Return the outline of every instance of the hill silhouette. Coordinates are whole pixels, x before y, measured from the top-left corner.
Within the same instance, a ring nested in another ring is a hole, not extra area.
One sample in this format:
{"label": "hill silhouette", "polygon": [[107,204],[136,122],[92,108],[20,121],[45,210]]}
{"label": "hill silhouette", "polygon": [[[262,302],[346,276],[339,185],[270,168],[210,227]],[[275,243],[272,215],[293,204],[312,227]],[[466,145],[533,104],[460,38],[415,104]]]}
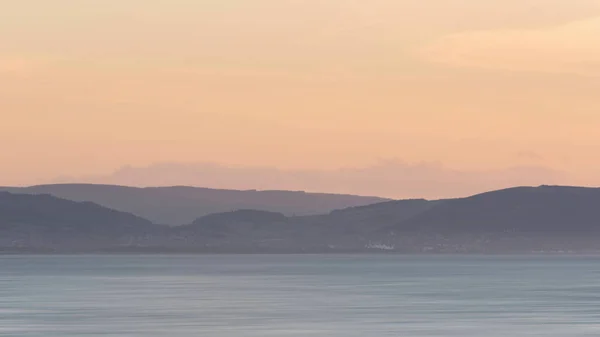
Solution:
{"label": "hill silhouette", "polygon": [[131,214],[112,210],[90,202],[75,202],[48,195],[28,195],[0,192],[0,241],[3,246],[22,246],[44,248],[59,247],[100,247],[117,245],[123,240],[150,234],[159,234],[162,230],[162,226],[154,225],[149,221]]}
{"label": "hill silhouette", "polygon": [[546,233],[591,232],[600,232],[600,188],[591,188],[552,186],[541,186],[539,187],[519,187],[485,193],[465,198],[449,200],[439,203],[428,210],[409,219],[400,222],[391,229],[398,231],[426,231],[442,233],[475,232],[542,232]]}
{"label": "hill silhouette", "polygon": [[109,208],[134,214],[160,224],[175,225],[189,224],[199,217],[213,213],[227,212],[242,209],[253,209],[283,213],[289,216],[298,215],[308,215],[326,213],[335,209],[378,203],[387,200],[383,198],[317,193],[309,193],[294,191],[255,191],[223,190],[182,186],[170,187],[158,187],[140,188],[111,185],[77,184],[55,184],[34,186],[21,188],[17,187],[0,187],[0,190],[16,193],[35,194],[50,194],[54,196],[75,201],[90,201]]}
{"label": "hill silhouette", "polygon": [[323,215],[287,217],[280,213],[251,210],[242,210],[231,212],[207,215],[196,220],[192,224],[172,229],[189,242],[202,245],[213,244],[235,248],[244,247],[248,250],[251,246],[256,248],[275,247],[282,249],[291,249],[299,251],[324,251],[331,247],[348,245],[355,248],[363,244],[364,239],[368,234],[397,221],[407,219],[433,206],[435,202],[420,199],[416,200],[391,201],[366,206],[354,207],[334,211]]}
{"label": "hill silhouette", "polygon": [[466,198],[432,201],[417,199],[384,202],[366,206],[345,208],[320,215],[302,216],[287,216],[280,212],[246,209],[211,214],[200,217],[186,225],[171,227],[154,224],[150,221],[131,214],[114,210],[89,202],[76,202],[47,195],[31,195],[0,192],[0,248],[23,247],[28,249],[49,248],[59,251],[119,250],[125,247],[132,250],[149,249],[158,251],[247,253],[252,252],[367,252],[371,251],[459,253],[491,252],[496,253],[530,252],[534,251],[553,252],[575,251],[600,253],[600,189],[556,186],[520,187],[479,194]]}

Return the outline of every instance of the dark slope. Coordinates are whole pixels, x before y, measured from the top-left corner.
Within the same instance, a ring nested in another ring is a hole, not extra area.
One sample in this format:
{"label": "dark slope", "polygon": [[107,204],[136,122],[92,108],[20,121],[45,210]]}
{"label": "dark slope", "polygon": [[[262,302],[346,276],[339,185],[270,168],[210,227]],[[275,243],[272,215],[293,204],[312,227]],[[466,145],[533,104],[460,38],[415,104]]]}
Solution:
{"label": "dark slope", "polygon": [[384,202],[365,206],[352,207],[333,211],[326,215],[320,216],[306,217],[310,221],[320,223],[327,226],[331,226],[355,233],[365,233],[377,230],[383,227],[409,219],[430,209],[443,201],[430,201],[423,199],[409,199]]}
{"label": "dark slope", "polygon": [[366,234],[400,220],[406,219],[429,208],[436,203],[424,200],[406,200],[381,203],[368,206],[350,208],[334,211],[329,214],[317,216],[309,216],[287,217],[280,213],[251,210],[246,210],[208,215],[198,219],[192,224],[173,228],[178,237],[183,238],[188,244],[192,243],[196,245],[213,245],[233,247],[253,247],[257,248],[274,247],[281,249],[311,250],[320,251],[326,250],[332,247],[349,247],[356,248],[366,245]]}
{"label": "dark slope", "polygon": [[137,215],[158,223],[172,225],[189,224],[199,217],[208,214],[233,211],[241,209],[253,209],[284,213],[289,216],[296,215],[306,215],[327,213],[335,209],[371,204],[387,200],[382,198],[345,195],[310,193],[287,191],[247,191],[223,190],[189,187],[165,187],[141,188],[107,185],[75,184],[59,184],[55,185],[44,185],[21,188],[15,188],[5,187],[0,190],[16,193],[39,194],[48,194],[75,201],[91,201],[106,207]]}
{"label": "dark slope", "polygon": [[539,187],[519,187],[485,193],[466,198],[449,200],[442,202],[423,213],[405,221],[400,222],[389,229],[395,231],[421,231],[445,233],[514,232],[560,233],[577,232],[600,232],[600,189],[594,188],[567,187],[557,186],[541,186]]}
{"label": "dark slope", "polygon": [[231,212],[212,214],[199,218],[191,224],[176,227],[172,229],[173,236],[178,242],[178,246],[186,249],[212,251],[247,252],[257,252],[265,249],[287,251],[294,250],[306,243],[294,234],[298,232],[309,233],[310,229],[306,227],[297,227],[293,225],[293,220],[280,213],[254,210],[240,210]]}
{"label": "dark slope", "polygon": [[280,213],[252,210],[239,210],[231,212],[212,214],[199,218],[191,224],[174,229],[176,231],[178,229],[201,232],[208,234],[222,235],[233,234],[240,234],[239,230],[254,231],[265,229],[271,231],[277,230],[269,225],[289,223],[289,218]]}
{"label": "dark slope", "polygon": [[90,202],[75,202],[48,195],[25,195],[0,192],[0,242],[3,246],[18,245],[25,246],[52,247],[64,245],[71,247],[81,247],[97,245],[115,245],[121,240],[129,240],[133,237],[159,234],[164,230],[162,226],[154,225],[149,221],[130,214],[109,209]]}
{"label": "dark slope", "polygon": [[268,223],[284,221],[288,218],[281,213],[248,209],[243,209],[230,212],[218,213],[210,214],[197,219],[191,224],[188,226],[203,226],[209,224],[222,224],[230,222]]}
{"label": "dark slope", "polygon": [[306,241],[328,246],[337,246],[360,247],[368,243],[370,234],[400,221],[408,219],[433,207],[437,202],[420,199],[383,202],[367,206],[353,207],[334,211],[326,215],[322,215],[290,218],[290,222],[294,225],[294,229],[302,229],[294,231],[294,237]]}

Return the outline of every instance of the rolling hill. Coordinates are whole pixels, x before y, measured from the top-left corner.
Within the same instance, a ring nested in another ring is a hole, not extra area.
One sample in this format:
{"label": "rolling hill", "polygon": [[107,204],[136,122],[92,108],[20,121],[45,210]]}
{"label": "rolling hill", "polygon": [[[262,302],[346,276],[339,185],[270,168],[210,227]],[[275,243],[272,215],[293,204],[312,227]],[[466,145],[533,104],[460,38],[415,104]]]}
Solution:
{"label": "rolling hill", "polygon": [[0,247],[63,248],[75,248],[110,247],[131,241],[131,239],[151,235],[161,235],[166,227],[155,225],[149,221],[131,214],[112,210],[90,202],[75,202],[48,195],[28,195],[0,192]]}
{"label": "rolling hill", "polygon": [[319,214],[342,208],[372,204],[388,200],[383,198],[317,193],[310,193],[291,191],[254,191],[222,190],[181,186],[173,187],[158,187],[140,188],[111,185],[73,184],[57,184],[26,187],[0,187],[0,190],[16,193],[29,194],[48,194],[61,198],[77,201],[89,201],[113,209],[134,214],[160,224],[175,225],[189,224],[199,217],[213,213],[227,212],[242,209],[252,209],[283,213],[289,216]]}
{"label": "rolling hill", "polygon": [[600,189],[590,188],[551,186],[520,187],[484,193],[465,198],[431,201],[417,199],[384,202],[366,206],[350,207],[321,215],[301,216],[287,216],[280,212],[246,209],[211,214],[200,217],[186,225],[171,227],[154,224],[150,221],[131,214],[106,208],[90,202],[75,202],[48,195],[34,195],[0,192],[0,247],[50,248],[61,251],[86,251],[130,249],[137,251],[148,248],[156,251],[199,252],[207,253],[296,252],[302,253],[387,251],[409,253],[473,253],[586,252],[600,253]]}
{"label": "rolling hill", "polygon": [[424,231],[442,233],[508,232],[571,233],[600,233],[600,189],[592,188],[548,186],[538,187],[519,187],[485,193],[466,198],[447,200],[407,220],[400,221],[390,229],[397,231]]}

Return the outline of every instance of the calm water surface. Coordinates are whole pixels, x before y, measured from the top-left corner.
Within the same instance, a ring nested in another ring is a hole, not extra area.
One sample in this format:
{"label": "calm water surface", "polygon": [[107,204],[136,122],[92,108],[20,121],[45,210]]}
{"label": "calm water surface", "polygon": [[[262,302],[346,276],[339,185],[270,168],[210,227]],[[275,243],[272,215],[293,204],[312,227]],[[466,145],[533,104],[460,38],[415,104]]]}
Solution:
{"label": "calm water surface", "polygon": [[561,257],[557,256],[517,257],[351,255],[343,256],[306,255],[196,256],[8,256],[0,257],[0,336],[38,337],[73,336],[217,336],[257,336],[493,336],[600,336],[600,257]]}

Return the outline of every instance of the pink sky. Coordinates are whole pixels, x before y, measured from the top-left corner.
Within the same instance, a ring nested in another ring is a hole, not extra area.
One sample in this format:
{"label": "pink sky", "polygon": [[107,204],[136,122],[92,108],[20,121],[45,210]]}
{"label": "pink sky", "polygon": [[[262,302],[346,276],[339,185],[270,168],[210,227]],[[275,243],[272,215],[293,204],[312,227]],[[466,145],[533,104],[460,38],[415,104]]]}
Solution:
{"label": "pink sky", "polygon": [[[32,184],[62,176],[78,177],[107,176],[124,166],[145,167],[158,163],[213,163],[225,166],[278,168],[289,171],[327,171],[375,166],[383,160],[401,160],[410,166],[425,162],[441,163],[445,170],[463,172],[499,172],[521,166],[561,173],[546,179],[553,182],[592,185],[600,183],[596,173],[600,168],[598,125],[600,121],[600,2],[596,0],[372,0],[293,1],[289,0],[154,0],[20,0],[0,3],[0,185]],[[406,195],[401,184],[396,192],[356,184],[350,193]],[[515,183],[539,183],[538,171],[522,170]],[[456,194],[466,193],[463,186],[475,184],[479,178],[454,180]],[[420,189],[433,189],[440,179],[426,178]],[[156,176],[144,184],[158,184],[166,178]],[[254,178],[248,177],[238,188],[251,186]],[[306,189],[319,188],[307,180]]]}

